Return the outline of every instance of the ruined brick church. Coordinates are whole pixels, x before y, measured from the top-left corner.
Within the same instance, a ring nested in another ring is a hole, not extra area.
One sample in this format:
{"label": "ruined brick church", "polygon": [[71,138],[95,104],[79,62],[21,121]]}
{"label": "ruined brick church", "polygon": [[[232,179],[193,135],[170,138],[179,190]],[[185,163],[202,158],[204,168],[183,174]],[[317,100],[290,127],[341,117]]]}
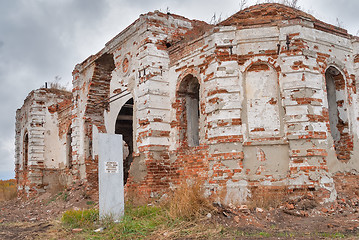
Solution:
{"label": "ruined brick church", "polygon": [[30,93],[16,115],[16,175],[19,191],[29,194],[45,191],[58,182],[72,183],[81,180],[90,189],[98,189],[98,133],[122,134],[130,152],[124,162],[125,189],[150,198],[156,198],[186,180],[201,182],[208,197],[224,203],[239,203],[246,200],[257,186],[266,186],[273,189],[283,187],[293,190],[310,190],[323,201],[333,200],[337,195],[333,177],[339,173],[357,174],[359,167],[359,112],[357,88],[359,77],[359,38],[348,34],[346,30],[323,22],[304,12],[279,4],[267,3],[249,7],[214,25],[169,13],[151,12],[140,16],[137,20],[108,42],[102,50],[74,67],[72,92],[49,88],[41,88]]}

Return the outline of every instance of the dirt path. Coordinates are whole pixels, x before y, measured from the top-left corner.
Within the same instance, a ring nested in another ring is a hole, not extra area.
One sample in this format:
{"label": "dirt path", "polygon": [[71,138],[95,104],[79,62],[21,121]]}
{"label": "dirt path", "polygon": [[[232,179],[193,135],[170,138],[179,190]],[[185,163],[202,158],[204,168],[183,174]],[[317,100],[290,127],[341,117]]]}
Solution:
{"label": "dirt path", "polygon": [[19,239],[19,240],[26,239],[36,239],[39,235],[41,233],[45,233],[49,228],[53,226],[53,224],[45,223],[47,222],[34,223],[30,223],[23,222],[19,223],[16,223],[0,224],[0,239],[6,240],[10,240]]}

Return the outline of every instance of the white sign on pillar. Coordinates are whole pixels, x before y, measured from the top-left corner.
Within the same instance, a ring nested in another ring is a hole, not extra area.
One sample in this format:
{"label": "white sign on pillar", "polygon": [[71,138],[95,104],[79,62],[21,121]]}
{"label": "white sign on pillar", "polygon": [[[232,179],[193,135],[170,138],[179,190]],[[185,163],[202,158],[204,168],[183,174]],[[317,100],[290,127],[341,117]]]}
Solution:
{"label": "white sign on pillar", "polygon": [[99,162],[98,173],[99,171],[99,203],[100,219],[111,217],[115,221],[119,221],[124,214],[124,194],[123,171],[123,141],[122,135],[116,134],[108,134],[100,133],[98,138]]}

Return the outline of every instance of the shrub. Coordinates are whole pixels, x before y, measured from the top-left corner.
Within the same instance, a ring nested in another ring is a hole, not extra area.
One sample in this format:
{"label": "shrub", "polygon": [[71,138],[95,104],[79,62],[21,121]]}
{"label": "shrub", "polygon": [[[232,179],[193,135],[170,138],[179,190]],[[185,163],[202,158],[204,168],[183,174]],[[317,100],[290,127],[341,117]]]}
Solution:
{"label": "shrub", "polygon": [[17,194],[17,190],[16,181],[13,179],[9,180],[5,180],[7,181],[0,180],[0,201],[5,201],[10,200],[16,198]]}
{"label": "shrub", "polygon": [[208,199],[204,196],[204,192],[202,188],[202,184],[198,181],[193,184],[183,183],[177,188],[169,199],[168,204],[169,211],[169,215],[173,218],[180,218],[186,220],[192,220],[196,218],[200,217],[214,210],[214,208]]}

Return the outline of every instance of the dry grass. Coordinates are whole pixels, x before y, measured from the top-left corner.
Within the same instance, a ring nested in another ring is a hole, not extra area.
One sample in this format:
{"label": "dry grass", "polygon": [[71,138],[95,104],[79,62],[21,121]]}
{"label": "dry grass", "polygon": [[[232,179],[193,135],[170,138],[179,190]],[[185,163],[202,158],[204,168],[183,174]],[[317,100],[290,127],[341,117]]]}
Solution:
{"label": "dry grass", "polygon": [[[121,222],[116,224],[112,223],[110,224],[100,221],[92,226],[83,220],[84,211],[69,211],[65,212],[62,218],[63,225],[68,229],[75,227],[83,228],[85,230],[78,235],[79,239],[122,239],[126,240],[139,239],[177,239],[181,238],[190,239],[221,239],[220,234],[223,228],[221,226],[205,224],[203,222],[203,216],[215,209],[204,195],[200,183],[192,184],[188,184],[184,183],[174,190],[172,194],[165,200],[159,204],[147,204],[136,206],[129,203],[125,204],[125,214]],[[106,230],[99,233],[94,233],[93,229],[101,226],[106,226]],[[85,219],[90,219],[90,222],[96,223],[97,219],[93,219],[91,214]]]}
{"label": "dry grass", "polygon": [[252,195],[249,200],[247,204],[250,209],[256,208],[256,207],[268,209],[271,208],[276,208],[280,206],[280,205],[288,200],[288,196],[289,190],[285,187],[278,187],[258,186],[260,187],[253,188],[252,191]]}
{"label": "dry grass", "polygon": [[133,188],[128,188],[126,192],[125,190],[125,198],[128,201],[125,203],[135,207],[137,206],[141,206],[145,205],[149,203],[148,197],[148,194],[144,192],[141,192],[141,190]]}
{"label": "dry grass", "polygon": [[173,218],[178,218],[186,220],[192,220],[202,216],[214,210],[214,208],[211,203],[204,195],[203,190],[201,186],[204,186],[199,182],[192,183],[194,184],[183,183],[176,189],[170,197],[168,201],[168,206],[169,216]]}
{"label": "dry grass", "polygon": [[0,180],[0,201],[5,201],[10,200],[16,198],[17,194],[17,190],[16,181],[15,179],[10,179],[12,180],[4,180],[6,181]]}

